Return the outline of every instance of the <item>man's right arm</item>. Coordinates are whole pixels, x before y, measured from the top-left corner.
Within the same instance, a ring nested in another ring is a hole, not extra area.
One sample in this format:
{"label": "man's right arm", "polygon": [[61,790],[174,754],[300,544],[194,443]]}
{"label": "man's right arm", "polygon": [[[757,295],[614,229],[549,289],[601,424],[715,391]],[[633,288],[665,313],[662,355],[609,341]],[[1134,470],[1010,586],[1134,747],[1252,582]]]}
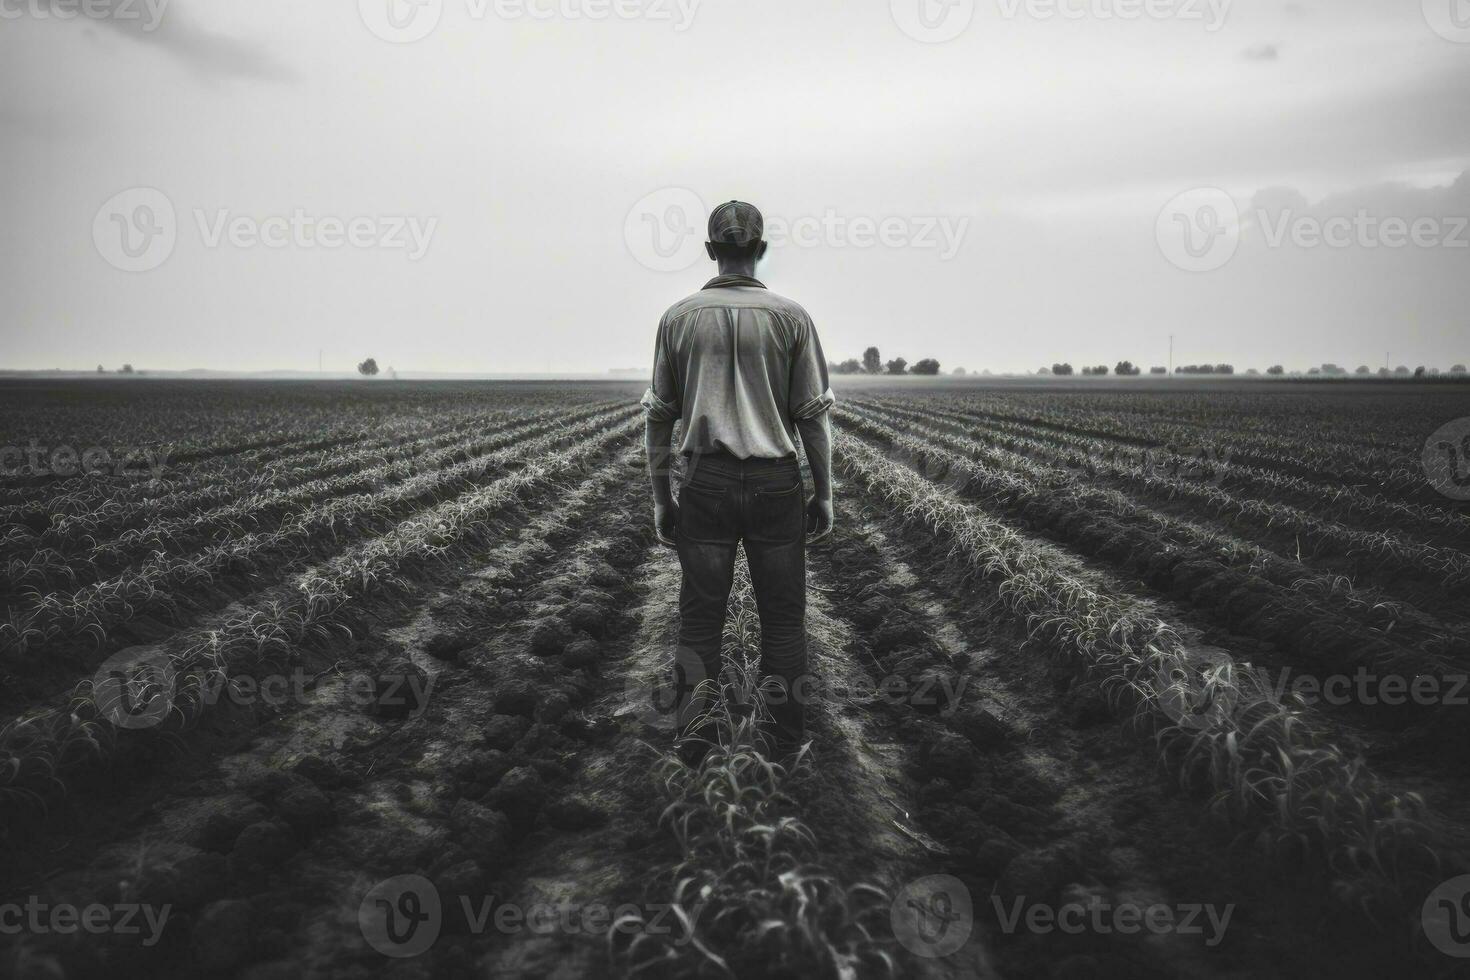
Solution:
{"label": "man's right arm", "polygon": [[812,541],[820,540],[830,534],[834,521],[832,470],[832,438],[830,411],[835,402],[830,386],[825,358],[815,327],[807,318],[796,347],[792,371],[790,412],[802,442],[813,479],[813,497],[807,508],[806,531]]}
{"label": "man's right arm", "polygon": [[659,541],[669,547],[675,546],[678,512],[672,494],[671,483],[672,435],[681,411],[676,380],[666,353],[664,326],[661,322],[656,345],[652,382],[641,400],[646,411],[645,448],[654,502],[654,527]]}

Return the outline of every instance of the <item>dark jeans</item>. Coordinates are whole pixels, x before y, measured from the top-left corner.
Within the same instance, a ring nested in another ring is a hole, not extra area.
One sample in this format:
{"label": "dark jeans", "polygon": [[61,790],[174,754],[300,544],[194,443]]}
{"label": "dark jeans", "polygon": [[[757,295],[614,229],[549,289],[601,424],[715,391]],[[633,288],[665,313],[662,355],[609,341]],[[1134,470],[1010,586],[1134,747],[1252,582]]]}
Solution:
{"label": "dark jeans", "polygon": [[[779,678],[785,691],[767,699],[773,718],[765,733],[782,753],[799,746],[804,734],[803,705],[792,695],[797,680],[807,671],[804,506],[802,481],[797,459],[739,459],[726,453],[692,455],[679,498],[678,553],[683,573],[680,601],[681,621],[680,644],[697,658],[705,677],[718,680],[721,667],[721,644],[738,544],[744,546],[761,626],[761,675]],[[695,717],[705,704],[680,696],[684,720]]]}

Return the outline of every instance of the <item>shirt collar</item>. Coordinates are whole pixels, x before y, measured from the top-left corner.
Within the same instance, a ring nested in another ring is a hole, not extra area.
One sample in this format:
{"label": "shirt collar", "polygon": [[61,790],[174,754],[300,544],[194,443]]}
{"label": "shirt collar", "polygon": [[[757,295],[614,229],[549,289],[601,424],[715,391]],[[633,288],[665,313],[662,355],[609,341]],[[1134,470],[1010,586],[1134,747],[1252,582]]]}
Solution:
{"label": "shirt collar", "polygon": [[755,278],[741,275],[721,275],[712,279],[705,284],[704,289],[746,286],[765,289],[765,285]]}

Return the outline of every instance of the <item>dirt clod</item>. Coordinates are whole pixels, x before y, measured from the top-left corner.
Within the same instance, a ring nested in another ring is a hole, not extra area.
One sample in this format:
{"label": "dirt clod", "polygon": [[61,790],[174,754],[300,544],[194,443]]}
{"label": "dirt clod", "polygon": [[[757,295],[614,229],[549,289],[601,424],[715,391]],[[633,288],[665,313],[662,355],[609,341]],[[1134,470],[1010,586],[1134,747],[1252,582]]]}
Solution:
{"label": "dirt clod", "polygon": [[596,640],[589,637],[584,637],[574,641],[566,647],[563,653],[563,663],[570,667],[579,667],[588,666],[597,662],[600,656],[600,647]]}
{"label": "dirt clod", "polygon": [[530,638],[530,648],[532,653],[544,657],[560,656],[573,637],[571,631],[565,622],[558,618],[545,619],[533,629]]}
{"label": "dirt clod", "polygon": [[251,929],[253,917],[249,902],[232,899],[214,902],[204,909],[194,927],[192,939],[193,952],[201,968],[207,971],[222,971],[234,968],[246,961],[251,952]]}
{"label": "dirt clod", "polygon": [[454,807],[450,816],[450,825],[460,844],[478,860],[493,865],[502,858],[510,842],[510,823],[505,814],[486,806],[467,800],[460,800]]}
{"label": "dirt clod", "polygon": [[300,833],[313,833],[333,824],[336,818],[327,795],[314,785],[303,785],[294,787],[282,794],[277,803],[276,810],[279,816]]}
{"label": "dirt clod", "polygon": [[484,730],[486,744],[495,749],[510,750],[531,725],[529,718],[517,715],[496,714],[489,719]]}

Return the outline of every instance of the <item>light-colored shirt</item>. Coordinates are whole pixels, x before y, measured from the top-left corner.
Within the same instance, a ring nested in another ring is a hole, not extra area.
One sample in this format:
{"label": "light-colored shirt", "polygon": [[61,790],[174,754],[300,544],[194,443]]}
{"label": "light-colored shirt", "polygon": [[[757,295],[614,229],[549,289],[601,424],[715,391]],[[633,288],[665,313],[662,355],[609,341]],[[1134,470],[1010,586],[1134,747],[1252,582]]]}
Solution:
{"label": "light-colored shirt", "polygon": [[758,280],[741,276],[720,276],[706,284],[704,289],[672,306],[659,322],[652,383],[642,400],[651,421],[684,420],[680,452],[687,454],[724,450],[740,458],[782,458],[796,456],[796,421],[818,417],[835,405],[822,348],[810,316],[799,304],[767,290]]}

